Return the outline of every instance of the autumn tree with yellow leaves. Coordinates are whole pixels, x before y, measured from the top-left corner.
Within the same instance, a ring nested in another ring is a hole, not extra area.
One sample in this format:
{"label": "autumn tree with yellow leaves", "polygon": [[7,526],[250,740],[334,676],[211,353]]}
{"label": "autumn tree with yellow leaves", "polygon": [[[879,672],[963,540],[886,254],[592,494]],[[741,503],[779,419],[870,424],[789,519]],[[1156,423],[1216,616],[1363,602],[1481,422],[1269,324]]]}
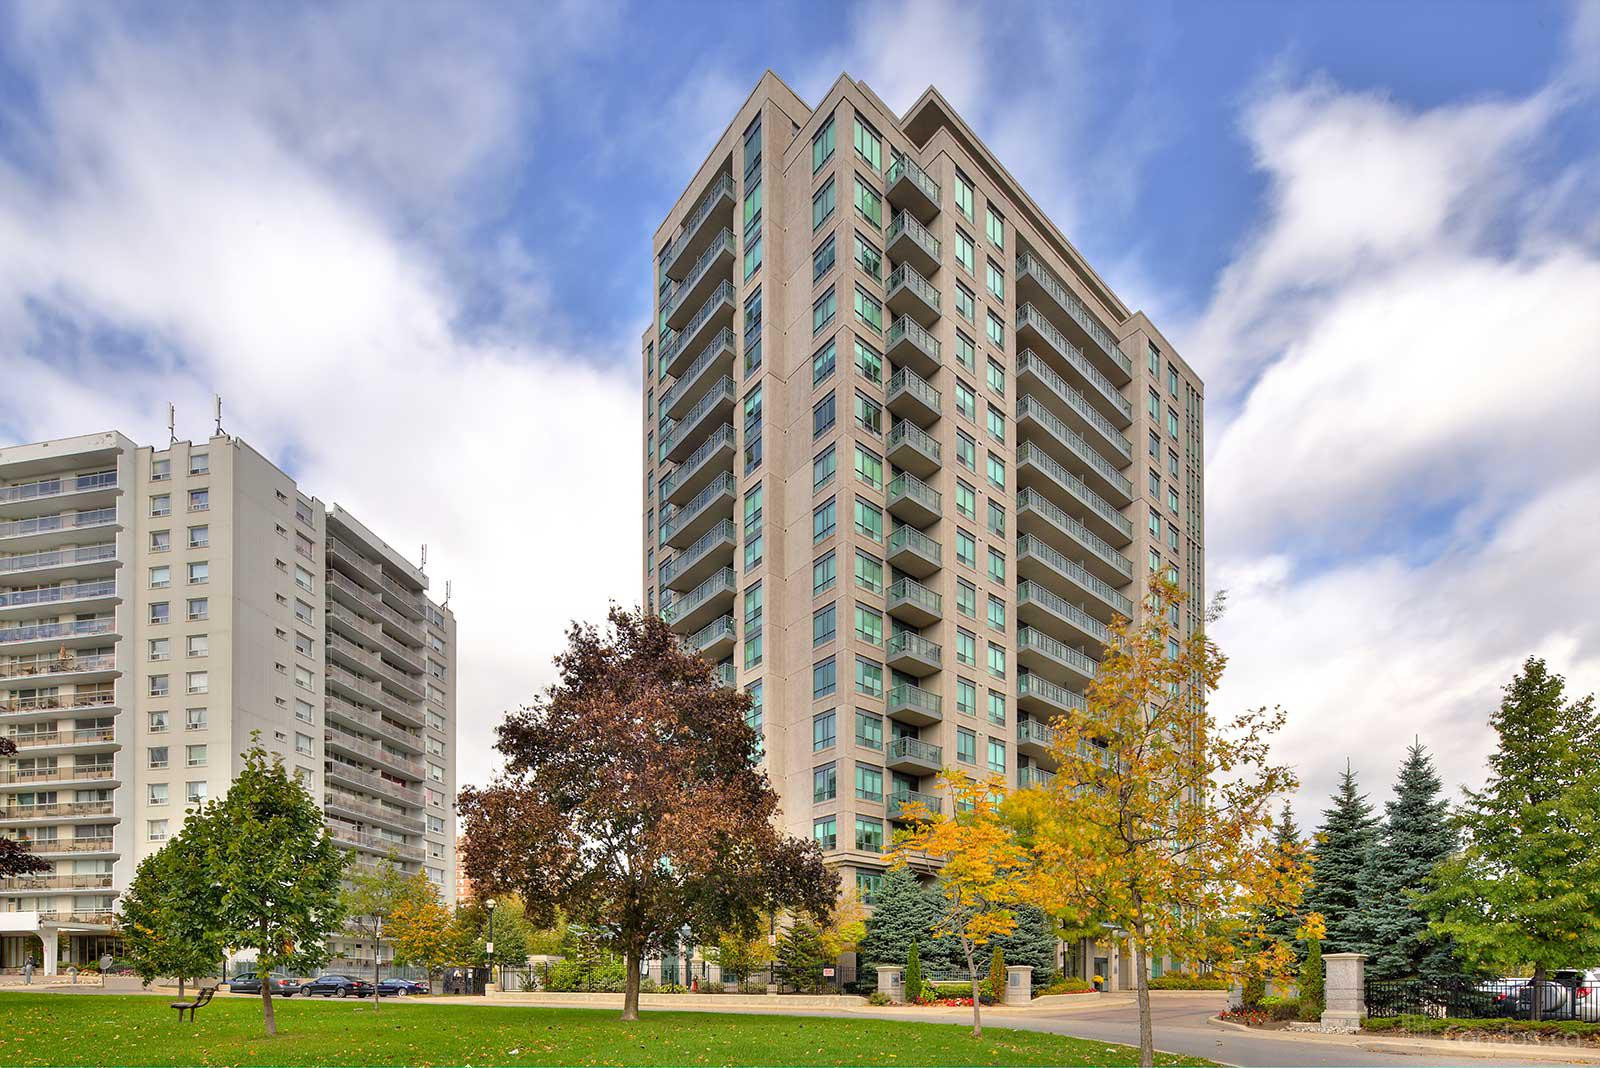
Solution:
{"label": "autumn tree with yellow leaves", "polygon": [[[1050,784],[1018,793],[1009,806],[1033,852],[1039,873],[1030,883],[1038,903],[1080,931],[1112,929],[1132,950],[1139,1008],[1141,1066],[1152,1065],[1153,1049],[1148,977],[1150,959],[1166,955],[1181,963],[1217,961],[1228,971],[1249,940],[1250,917],[1269,905],[1293,907],[1301,895],[1307,872],[1300,858],[1285,857],[1271,835],[1273,803],[1297,785],[1290,769],[1270,763],[1269,741],[1285,720],[1281,710],[1244,710],[1219,721],[1206,702],[1222,675],[1225,658],[1201,625],[1185,636],[1180,627],[1186,595],[1167,576],[1155,574],[1139,622],[1117,619],[1087,695],[1086,707],[1055,718],[1052,752],[1060,768]],[[1204,614],[1207,625],[1215,620],[1219,607]]]}
{"label": "autumn tree with yellow leaves", "polygon": [[902,802],[902,818],[911,821],[908,829],[898,834],[890,862],[899,865],[915,859],[939,863],[939,888],[945,905],[930,932],[937,937],[956,937],[965,955],[972,989],[973,1037],[982,1037],[979,950],[997,936],[1009,935],[1016,927],[1014,907],[1030,899],[1033,860],[999,810],[1007,788],[999,777],[979,780],[957,771],[942,774],[939,781],[951,794],[953,813],[934,812],[920,801]]}

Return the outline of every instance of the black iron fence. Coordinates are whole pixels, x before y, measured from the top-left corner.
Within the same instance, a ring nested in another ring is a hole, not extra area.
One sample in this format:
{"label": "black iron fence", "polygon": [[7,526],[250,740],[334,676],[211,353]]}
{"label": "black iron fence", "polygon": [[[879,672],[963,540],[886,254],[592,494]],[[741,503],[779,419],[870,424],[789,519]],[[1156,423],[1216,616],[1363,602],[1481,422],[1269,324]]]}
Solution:
{"label": "black iron fence", "polygon": [[1527,978],[1478,981],[1467,979],[1444,982],[1420,980],[1367,980],[1365,993],[1368,1015],[1374,1017],[1422,1016],[1431,1018],[1580,1020],[1600,1023],[1600,990],[1592,989],[1580,974],[1558,972],[1536,984]]}

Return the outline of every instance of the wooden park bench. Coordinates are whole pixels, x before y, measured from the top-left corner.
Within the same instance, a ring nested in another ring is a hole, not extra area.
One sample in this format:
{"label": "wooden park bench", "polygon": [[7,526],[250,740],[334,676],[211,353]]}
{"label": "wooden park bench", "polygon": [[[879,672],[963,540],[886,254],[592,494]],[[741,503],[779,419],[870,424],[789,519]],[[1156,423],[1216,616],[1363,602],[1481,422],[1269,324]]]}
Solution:
{"label": "wooden park bench", "polygon": [[170,1003],[170,1007],[177,1009],[180,1023],[186,1010],[189,1015],[189,1020],[193,1023],[195,1011],[199,1008],[207,1005],[214,995],[216,987],[212,986],[199,989],[196,997],[191,1001],[181,1001]]}

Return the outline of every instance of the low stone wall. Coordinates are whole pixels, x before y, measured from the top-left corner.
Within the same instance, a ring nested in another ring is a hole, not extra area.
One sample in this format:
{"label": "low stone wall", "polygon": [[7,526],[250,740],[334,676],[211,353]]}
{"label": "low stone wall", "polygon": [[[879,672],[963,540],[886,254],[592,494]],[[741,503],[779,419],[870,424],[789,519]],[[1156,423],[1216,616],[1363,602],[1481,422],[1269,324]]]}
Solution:
{"label": "low stone wall", "polygon": [[[791,1008],[858,1008],[868,1005],[867,998],[849,995],[763,994],[678,994],[640,993],[640,1007],[659,1008]],[[569,1005],[620,1008],[623,1001],[622,993],[553,992],[497,993],[485,999],[497,1004],[521,1004],[555,1006]]]}

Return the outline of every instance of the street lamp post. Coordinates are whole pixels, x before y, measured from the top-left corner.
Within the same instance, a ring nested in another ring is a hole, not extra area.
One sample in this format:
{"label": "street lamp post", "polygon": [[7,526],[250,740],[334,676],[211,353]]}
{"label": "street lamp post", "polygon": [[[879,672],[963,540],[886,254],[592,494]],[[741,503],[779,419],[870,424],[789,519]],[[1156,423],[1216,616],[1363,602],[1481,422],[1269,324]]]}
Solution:
{"label": "street lamp post", "polygon": [[486,994],[495,992],[492,988],[496,985],[493,981],[494,973],[494,948],[493,919],[496,902],[492,898],[485,900],[488,918],[486,946],[486,954],[490,972],[490,978],[486,985]]}
{"label": "street lamp post", "polygon": [[381,961],[381,942],[383,917],[381,912],[374,914],[374,971],[373,994],[373,1007],[376,1012],[381,999],[379,986]]}

